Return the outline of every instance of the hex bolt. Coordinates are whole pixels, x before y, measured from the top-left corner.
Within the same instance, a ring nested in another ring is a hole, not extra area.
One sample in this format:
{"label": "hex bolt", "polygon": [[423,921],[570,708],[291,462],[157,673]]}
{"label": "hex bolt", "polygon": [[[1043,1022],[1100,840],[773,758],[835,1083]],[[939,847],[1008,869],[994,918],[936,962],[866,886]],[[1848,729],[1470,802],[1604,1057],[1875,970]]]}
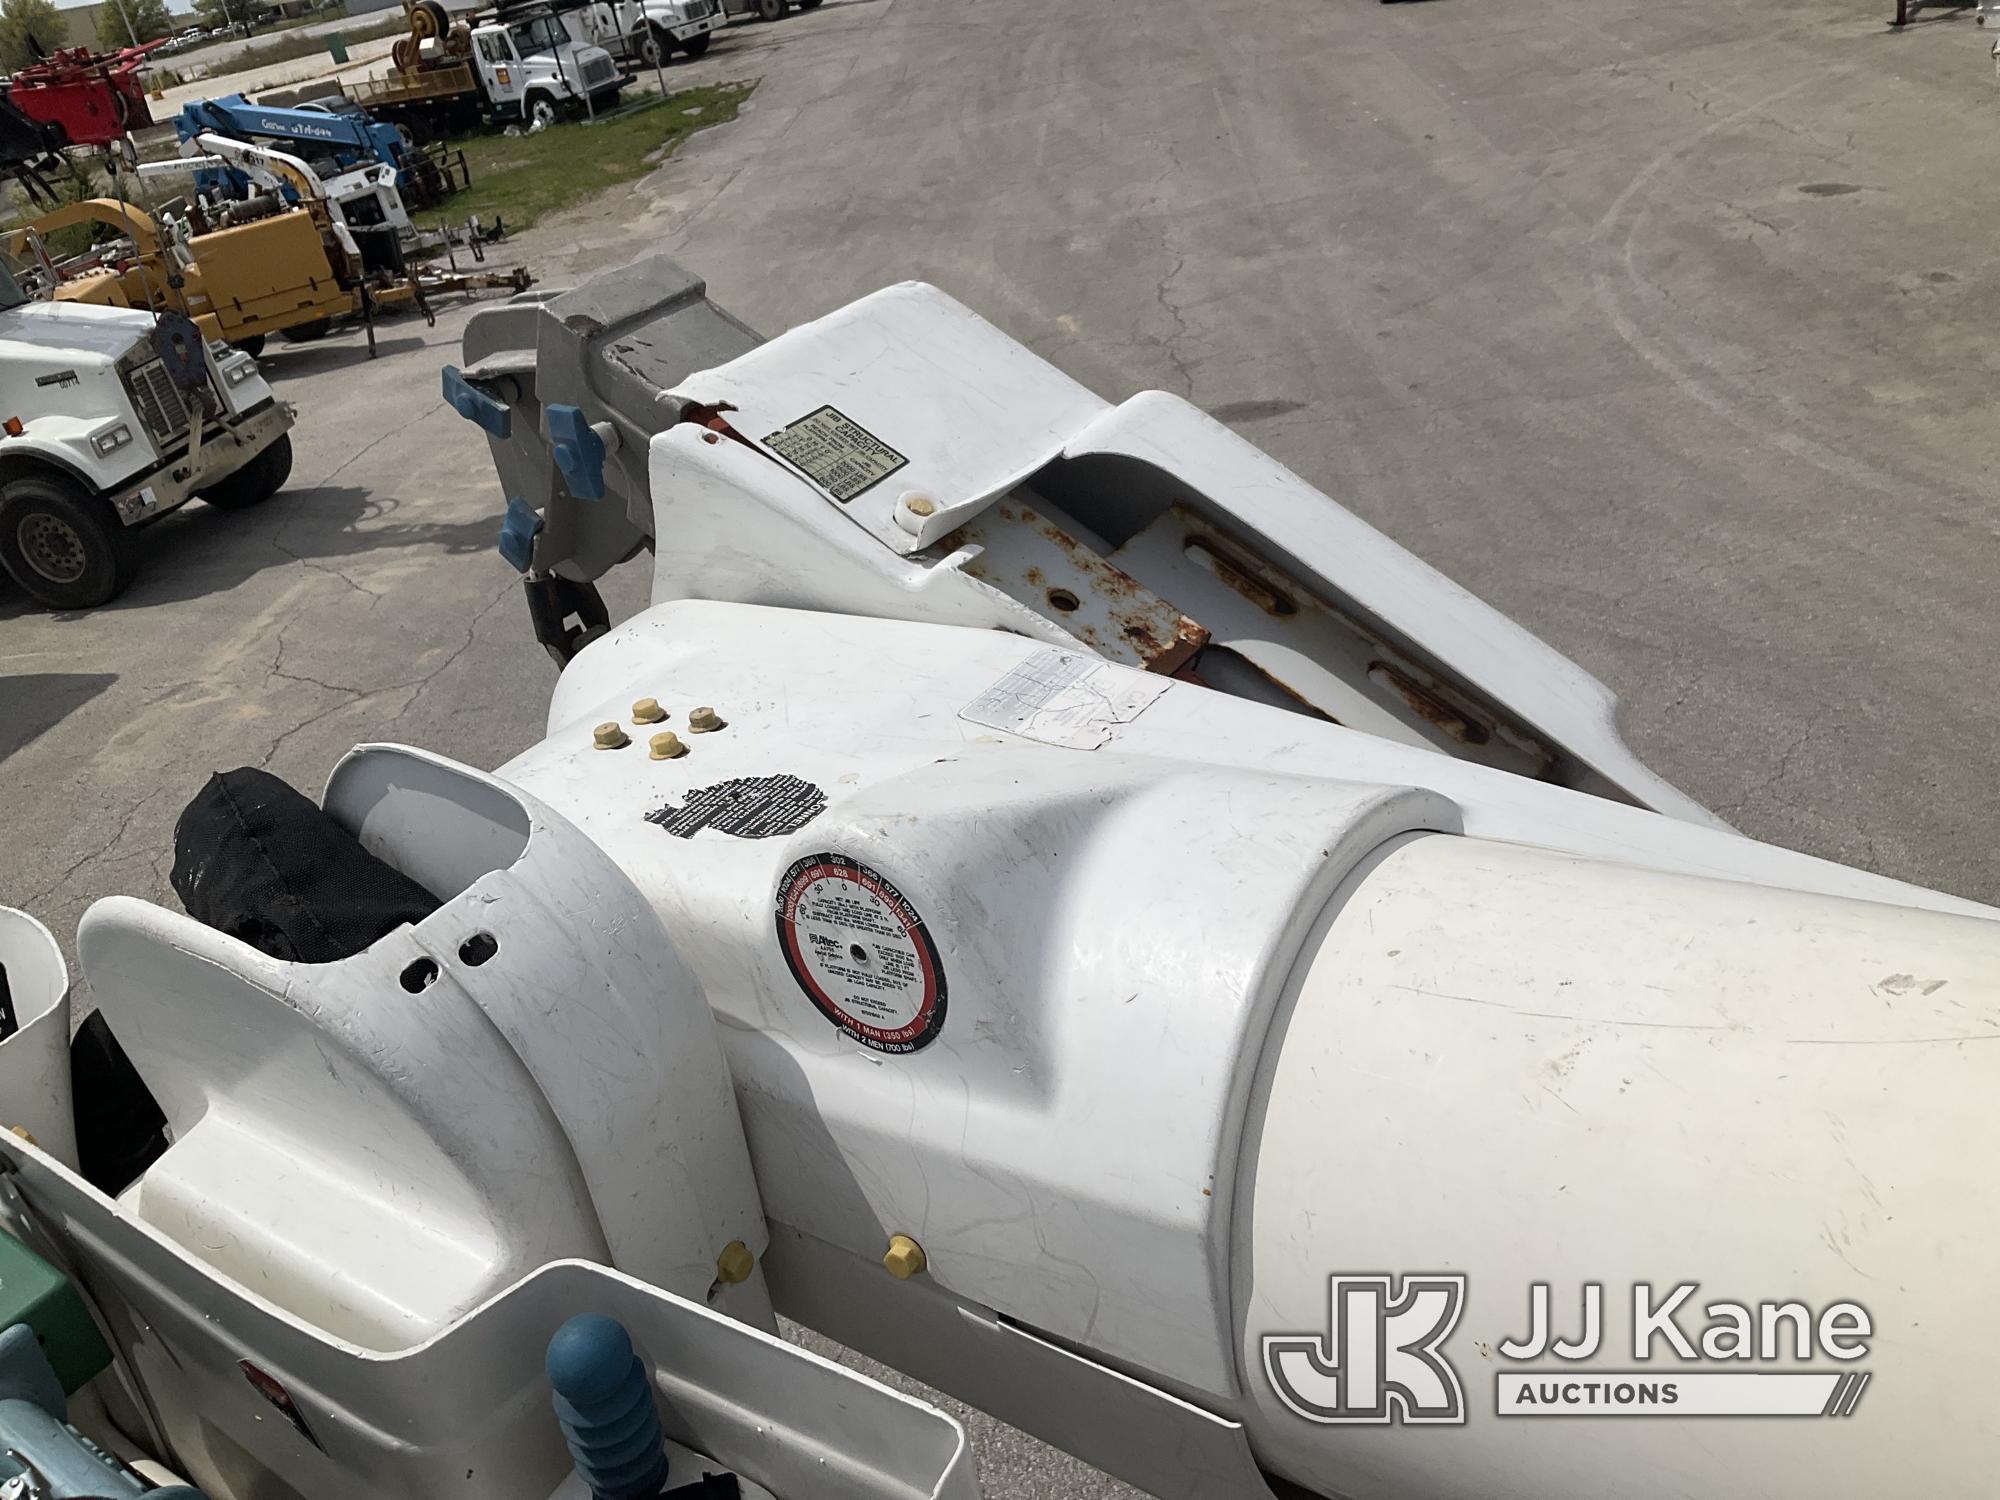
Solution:
{"label": "hex bolt", "polygon": [[708,706],[702,706],[692,709],[688,716],[688,727],[692,733],[706,733],[720,730],[726,727],[725,722],[720,719],[713,708]]}
{"label": "hex bolt", "polygon": [[664,731],[651,736],[649,743],[650,758],[654,760],[664,760],[677,758],[687,753],[688,748],[680,739],[678,735],[671,731]]}
{"label": "hex bolt", "polygon": [[755,1268],[755,1256],[741,1240],[730,1242],[719,1254],[716,1261],[716,1277],[720,1282],[730,1285],[739,1284],[749,1279]]}
{"label": "hex bolt", "polygon": [[907,1280],[927,1270],[927,1257],[921,1246],[906,1234],[898,1233],[892,1236],[883,1259],[884,1266],[897,1280]]}
{"label": "hex bolt", "polygon": [[601,750],[613,750],[622,748],[629,744],[630,740],[620,725],[615,722],[608,722],[597,725],[593,733],[594,748]]}
{"label": "hex bolt", "polygon": [[656,699],[648,697],[637,701],[632,705],[631,715],[634,722],[638,724],[649,724],[663,722],[669,716]]}

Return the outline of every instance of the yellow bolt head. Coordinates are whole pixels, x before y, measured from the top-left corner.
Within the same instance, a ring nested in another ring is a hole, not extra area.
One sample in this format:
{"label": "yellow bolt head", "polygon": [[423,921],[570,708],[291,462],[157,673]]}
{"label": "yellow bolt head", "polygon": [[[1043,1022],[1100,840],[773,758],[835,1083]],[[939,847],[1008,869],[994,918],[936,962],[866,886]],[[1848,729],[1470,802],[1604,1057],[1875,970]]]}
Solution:
{"label": "yellow bolt head", "polygon": [[677,758],[687,753],[687,747],[673,731],[664,731],[649,737],[650,759],[659,760]]}
{"label": "yellow bolt head", "polygon": [[755,1268],[755,1256],[742,1241],[733,1241],[718,1254],[716,1265],[717,1279],[723,1283],[732,1285],[744,1282],[752,1275]]}
{"label": "yellow bolt head", "polygon": [[936,509],[935,503],[928,496],[916,495],[908,498],[906,502],[908,508],[911,513],[920,517],[928,517],[934,514]]}
{"label": "yellow bolt head", "polygon": [[607,722],[596,726],[593,735],[594,747],[600,750],[608,750],[621,748],[629,744],[630,740],[620,725],[615,722]]}
{"label": "yellow bolt head", "polygon": [[884,1267],[898,1280],[907,1280],[925,1271],[927,1267],[927,1257],[921,1246],[909,1236],[900,1233],[893,1235],[883,1258]]}
{"label": "yellow bolt head", "polygon": [[643,698],[633,704],[631,714],[633,721],[639,724],[659,723],[667,719],[667,714],[655,698]]}
{"label": "yellow bolt head", "polygon": [[692,710],[688,717],[688,728],[695,733],[705,733],[721,729],[725,726],[712,707],[702,706]]}

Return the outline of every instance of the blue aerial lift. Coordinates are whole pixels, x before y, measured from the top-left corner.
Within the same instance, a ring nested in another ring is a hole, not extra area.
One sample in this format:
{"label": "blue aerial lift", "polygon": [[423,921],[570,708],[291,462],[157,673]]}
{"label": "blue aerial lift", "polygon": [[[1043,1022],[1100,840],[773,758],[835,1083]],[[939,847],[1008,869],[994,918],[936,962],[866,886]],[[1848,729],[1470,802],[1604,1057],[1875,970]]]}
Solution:
{"label": "blue aerial lift", "polygon": [[[439,200],[463,184],[463,154],[455,153],[457,166],[447,157],[417,149],[397,126],[374,119],[367,111],[337,96],[303,106],[277,107],[256,104],[240,93],[192,102],[184,106],[174,122],[178,138],[184,142],[206,132],[248,142],[274,145],[306,160],[323,178],[379,162],[397,168],[397,187],[408,207],[421,207]],[[201,192],[240,198],[252,191],[247,177],[233,167],[203,169],[196,177]]]}

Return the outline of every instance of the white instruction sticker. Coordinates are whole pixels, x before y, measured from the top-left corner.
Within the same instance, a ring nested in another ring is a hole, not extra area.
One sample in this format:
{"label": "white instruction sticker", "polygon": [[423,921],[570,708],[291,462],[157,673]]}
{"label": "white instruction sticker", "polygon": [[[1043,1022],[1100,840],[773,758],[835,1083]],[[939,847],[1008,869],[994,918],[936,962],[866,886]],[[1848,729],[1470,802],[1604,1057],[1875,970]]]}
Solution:
{"label": "white instruction sticker", "polygon": [[846,503],[909,463],[908,459],[833,407],[826,405],[762,439],[765,446],[796,467],[839,502]]}
{"label": "white instruction sticker", "polygon": [[1050,646],[1034,653],[979,695],[958,714],[960,719],[1045,743],[1076,749],[1095,749],[1109,741],[1113,726],[1131,721],[1170,687],[1170,680]]}

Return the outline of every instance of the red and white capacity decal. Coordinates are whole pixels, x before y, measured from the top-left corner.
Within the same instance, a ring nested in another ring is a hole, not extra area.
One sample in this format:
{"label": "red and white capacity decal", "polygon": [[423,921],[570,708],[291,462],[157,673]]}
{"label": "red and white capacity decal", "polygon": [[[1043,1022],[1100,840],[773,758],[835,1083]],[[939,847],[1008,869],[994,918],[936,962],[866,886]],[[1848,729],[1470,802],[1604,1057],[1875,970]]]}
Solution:
{"label": "red and white capacity decal", "polygon": [[878,872],[847,856],[823,852],[797,860],[780,881],[776,898],[776,928],[787,966],[805,994],[827,1019],[853,1040],[880,1052],[900,1054],[918,1051],[937,1038],[946,1016],[946,979],[939,955],[922,917],[896,887]]}

